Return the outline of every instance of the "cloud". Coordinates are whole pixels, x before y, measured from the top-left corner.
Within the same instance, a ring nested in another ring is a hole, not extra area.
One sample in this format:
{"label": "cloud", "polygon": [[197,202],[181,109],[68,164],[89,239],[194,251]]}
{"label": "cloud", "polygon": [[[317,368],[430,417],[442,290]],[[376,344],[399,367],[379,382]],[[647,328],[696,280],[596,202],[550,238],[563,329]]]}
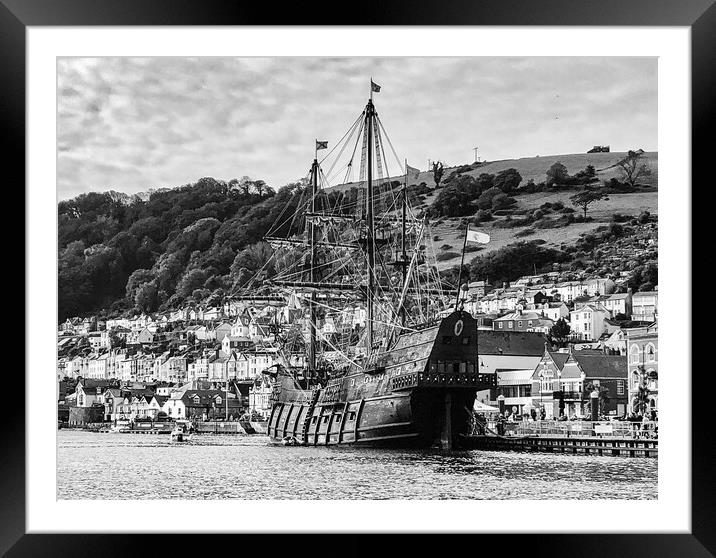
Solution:
{"label": "cloud", "polygon": [[[638,147],[657,150],[657,59],[639,58],[282,58],[63,58],[58,61],[58,187],[61,200],[82,192],[114,189],[131,193],[154,187],[168,187],[189,183],[205,175],[225,179],[249,175],[279,186],[305,175],[313,155],[313,139],[326,139],[334,145],[360,113],[368,97],[368,81],[371,77],[384,88],[375,98],[378,112],[400,157],[424,168],[428,157],[454,164],[471,161],[474,145],[479,146],[481,156],[490,160],[555,153],[583,152],[595,144],[610,144],[615,151]],[[398,168],[394,157],[388,157],[389,170]]]}

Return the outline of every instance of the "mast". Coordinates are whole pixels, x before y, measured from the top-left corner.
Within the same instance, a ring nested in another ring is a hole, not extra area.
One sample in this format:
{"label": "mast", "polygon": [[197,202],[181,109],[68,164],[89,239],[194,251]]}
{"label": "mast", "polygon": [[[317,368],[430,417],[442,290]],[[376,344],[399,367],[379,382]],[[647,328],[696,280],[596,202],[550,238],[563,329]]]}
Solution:
{"label": "mast", "polygon": [[371,353],[373,341],[374,300],[375,290],[375,249],[373,203],[372,165],[373,149],[373,130],[375,110],[373,103],[371,90],[371,97],[366,107],[365,116],[365,126],[367,137],[367,179],[366,202],[366,246],[368,263],[367,278],[367,324],[366,339],[367,357]]}
{"label": "mast", "polygon": [[[407,281],[407,276],[406,261],[407,257],[406,252],[406,235],[407,191],[407,159],[405,162],[405,176],[402,191],[402,204],[401,227],[401,260],[402,282],[403,289],[405,289]],[[399,310],[401,325],[405,325],[406,318],[404,305],[402,303]]]}
{"label": "mast", "polygon": [[[310,322],[309,327],[310,335],[308,355],[308,365],[309,375],[316,369],[316,323],[315,300],[315,291],[312,291],[310,296],[309,305],[309,317]],[[309,281],[315,284],[316,236],[315,224],[314,220],[310,220],[309,228],[310,240],[310,262]],[[318,168],[317,151],[311,169],[311,213],[315,213],[315,201],[318,189]]]}

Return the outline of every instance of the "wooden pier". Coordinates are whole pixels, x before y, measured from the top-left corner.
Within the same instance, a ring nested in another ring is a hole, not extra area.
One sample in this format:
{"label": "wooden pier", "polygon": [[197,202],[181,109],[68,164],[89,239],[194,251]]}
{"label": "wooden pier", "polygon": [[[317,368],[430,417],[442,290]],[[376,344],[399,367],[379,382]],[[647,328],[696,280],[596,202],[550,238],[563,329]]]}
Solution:
{"label": "wooden pier", "polygon": [[495,421],[478,422],[472,435],[465,438],[465,445],[472,449],[521,451],[536,451],[558,453],[637,457],[658,457],[658,422],[633,423],[621,421],[561,421],[547,420],[534,422],[505,422],[499,423]]}
{"label": "wooden pier", "polygon": [[521,437],[483,435],[466,437],[466,446],[471,449],[521,451],[532,451],[571,454],[577,454],[636,457],[658,457],[658,439],[644,439],[605,437],[584,437],[580,436],[558,437]]}

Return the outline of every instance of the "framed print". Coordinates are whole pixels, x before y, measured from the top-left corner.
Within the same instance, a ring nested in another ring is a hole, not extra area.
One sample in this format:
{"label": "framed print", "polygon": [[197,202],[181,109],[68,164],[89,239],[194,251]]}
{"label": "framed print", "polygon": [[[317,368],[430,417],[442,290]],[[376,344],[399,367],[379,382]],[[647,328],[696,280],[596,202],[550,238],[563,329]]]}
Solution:
{"label": "framed print", "polygon": [[[4,436],[2,548],[9,556],[70,554],[81,545],[117,555],[133,551],[147,533],[235,534],[262,545],[282,533],[283,548],[316,553],[311,541],[367,549],[398,533],[409,547],[438,551],[448,540],[415,534],[451,535],[471,546],[489,540],[506,552],[586,555],[611,553],[711,555],[716,545],[711,530],[710,459],[703,368],[691,365],[691,185],[709,160],[701,137],[712,113],[713,3],[474,3],[366,6],[350,21],[325,15],[317,22],[302,10],[195,3],[89,3],[72,0],[59,7],[43,2],[3,2],[3,127],[12,140],[8,153],[26,190],[26,369],[21,411],[13,405]],[[206,552],[207,541],[180,538],[184,552]]]}

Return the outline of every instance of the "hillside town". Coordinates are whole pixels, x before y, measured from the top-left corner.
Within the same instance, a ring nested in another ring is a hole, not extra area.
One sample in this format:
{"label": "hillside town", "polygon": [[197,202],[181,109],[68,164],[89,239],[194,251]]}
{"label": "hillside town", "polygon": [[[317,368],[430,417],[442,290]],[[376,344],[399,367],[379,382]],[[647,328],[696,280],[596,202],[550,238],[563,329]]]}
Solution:
{"label": "hillside town", "polygon": [[[95,316],[70,318],[58,325],[58,415],[61,425],[76,427],[127,420],[171,421],[180,419],[202,421],[267,420],[271,409],[271,370],[282,362],[274,343],[287,329],[305,337],[303,311],[297,301],[257,296],[252,299],[228,300],[218,307],[185,307],[168,312],[102,319]],[[631,292],[620,278],[591,277],[566,281],[556,272],[522,277],[510,284],[492,285],[485,281],[470,282],[461,293],[462,307],[478,319],[479,372],[496,374],[496,388],[478,392],[478,403],[503,407],[510,420],[567,420],[587,417],[590,394],[597,391],[601,416],[606,419],[658,420],[658,291]],[[322,315],[318,325],[320,342],[329,346],[336,337],[355,334],[365,327],[366,311],[359,306],[347,307],[339,313]]]}

